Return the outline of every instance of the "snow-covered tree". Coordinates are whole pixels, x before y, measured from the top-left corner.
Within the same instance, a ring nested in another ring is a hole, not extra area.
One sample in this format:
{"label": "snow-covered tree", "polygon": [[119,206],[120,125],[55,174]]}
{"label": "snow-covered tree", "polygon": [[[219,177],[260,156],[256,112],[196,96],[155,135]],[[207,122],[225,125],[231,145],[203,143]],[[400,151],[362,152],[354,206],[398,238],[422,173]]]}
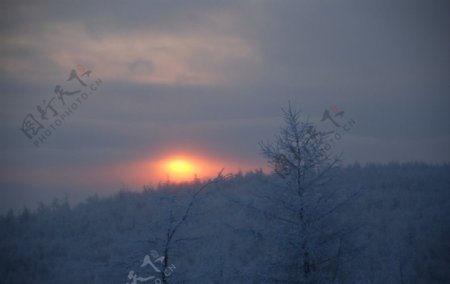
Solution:
{"label": "snow-covered tree", "polygon": [[270,216],[281,224],[278,230],[277,239],[288,246],[288,254],[283,254],[283,260],[279,260],[278,263],[285,263],[288,269],[287,278],[278,280],[306,283],[321,281],[330,276],[325,271],[330,272],[333,258],[332,254],[340,254],[339,238],[331,221],[325,221],[330,214],[337,209],[340,202],[337,202],[336,193],[323,190],[323,186],[329,182],[333,172],[339,162],[339,157],[333,155],[327,145],[327,134],[320,132],[314,124],[308,120],[302,120],[300,111],[294,110],[289,103],[288,109],[283,109],[284,121],[285,125],[273,141],[260,144],[263,155],[267,158],[270,165],[281,180],[280,186],[271,191],[264,194],[264,198],[274,203]]}

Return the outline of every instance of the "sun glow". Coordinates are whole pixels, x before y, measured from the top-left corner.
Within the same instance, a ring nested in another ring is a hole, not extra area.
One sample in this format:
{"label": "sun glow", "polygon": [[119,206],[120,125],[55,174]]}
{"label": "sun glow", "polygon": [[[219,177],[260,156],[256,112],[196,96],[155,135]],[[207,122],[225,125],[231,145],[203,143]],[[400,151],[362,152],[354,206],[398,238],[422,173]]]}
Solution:
{"label": "sun glow", "polygon": [[185,174],[193,171],[193,165],[187,161],[183,160],[172,160],[167,163],[166,169],[167,169],[169,173],[180,174]]}
{"label": "sun glow", "polygon": [[172,181],[185,181],[192,180],[196,176],[205,174],[207,168],[205,164],[200,161],[189,156],[177,156],[168,158],[162,161],[161,165],[163,171],[166,176],[166,178]]}
{"label": "sun glow", "polygon": [[229,160],[225,158],[209,155],[199,152],[193,151],[180,153],[171,149],[167,150],[160,150],[158,155],[145,155],[142,160],[132,161],[128,163],[109,167],[104,170],[104,176],[110,176],[113,172],[115,177],[128,186],[139,187],[143,185],[156,185],[167,182],[189,182],[196,179],[203,180],[207,180],[216,176],[224,168],[227,173],[250,170],[255,168],[255,165],[246,163],[242,161]]}

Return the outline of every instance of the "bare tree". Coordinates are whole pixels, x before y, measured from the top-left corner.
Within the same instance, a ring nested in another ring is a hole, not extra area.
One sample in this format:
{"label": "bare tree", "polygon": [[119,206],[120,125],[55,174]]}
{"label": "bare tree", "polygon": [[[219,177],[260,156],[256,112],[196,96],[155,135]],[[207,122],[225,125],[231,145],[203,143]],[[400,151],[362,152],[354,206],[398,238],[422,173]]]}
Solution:
{"label": "bare tree", "polygon": [[290,251],[294,252],[292,258],[289,262],[292,264],[290,276],[291,281],[303,283],[316,282],[319,276],[321,264],[329,262],[331,258],[327,255],[325,247],[329,248],[329,241],[335,233],[327,229],[322,220],[334,211],[338,206],[333,204],[333,194],[319,190],[330,181],[332,170],[338,166],[340,158],[331,154],[327,141],[327,134],[320,132],[314,124],[308,120],[302,120],[300,111],[294,110],[289,102],[288,109],[282,109],[284,117],[285,126],[281,130],[273,142],[260,143],[261,149],[269,164],[282,181],[282,188],[273,191],[269,199],[276,202],[279,206],[270,215],[286,226],[284,239],[291,247]]}
{"label": "bare tree", "polygon": [[222,182],[231,177],[231,175],[224,175],[223,173],[224,169],[222,169],[215,178],[208,181],[198,188],[194,192],[191,198],[186,207],[182,212],[180,218],[175,218],[173,208],[170,208],[168,226],[163,242],[162,264],[162,268],[160,274],[163,283],[168,283],[168,276],[171,274],[166,272],[171,271],[172,267],[170,265],[169,259],[171,250],[176,244],[182,241],[191,240],[191,238],[186,238],[176,237],[179,230],[187,221],[191,215],[191,211],[200,193],[210,186],[218,183]]}

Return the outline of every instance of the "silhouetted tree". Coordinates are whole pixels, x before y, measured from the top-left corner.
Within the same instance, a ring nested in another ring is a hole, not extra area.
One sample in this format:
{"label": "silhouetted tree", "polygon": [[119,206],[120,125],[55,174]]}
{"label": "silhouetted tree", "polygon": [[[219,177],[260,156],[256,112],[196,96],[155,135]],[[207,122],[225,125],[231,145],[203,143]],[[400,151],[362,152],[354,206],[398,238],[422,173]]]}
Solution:
{"label": "silhouetted tree", "polygon": [[[282,186],[273,191],[269,199],[276,202],[278,206],[274,208],[270,215],[283,224],[284,228],[279,239],[289,243],[290,250],[293,254],[289,263],[289,281],[304,283],[320,281],[324,276],[320,268],[324,264],[330,262],[332,258],[329,254],[330,250],[330,240],[335,234],[324,221],[324,218],[334,211],[338,206],[333,203],[333,196],[320,189],[329,182],[334,168],[338,166],[339,157],[333,155],[327,145],[327,134],[320,132],[314,124],[307,120],[302,120],[300,111],[294,110],[289,103],[288,109],[282,109],[284,117],[284,126],[273,142],[260,143],[262,152],[275,173],[282,179]],[[340,253],[340,245],[337,245],[337,253]]]}
{"label": "silhouetted tree", "polygon": [[[223,168],[215,178],[208,181],[195,190],[193,194],[186,207],[182,211],[181,215],[177,219],[174,215],[174,208],[170,208],[168,225],[164,240],[163,241],[163,250],[162,257],[163,255],[162,267],[160,275],[163,283],[168,283],[168,275],[167,271],[171,269],[169,259],[171,250],[175,244],[181,241],[189,240],[189,238],[184,238],[180,236],[177,236],[177,232],[179,231],[180,227],[187,222],[191,215],[191,211],[200,193],[210,186],[218,183],[222,182],[231,177],[231,175],[223,175]],[[172,207],[174,204],[172,202]]]}

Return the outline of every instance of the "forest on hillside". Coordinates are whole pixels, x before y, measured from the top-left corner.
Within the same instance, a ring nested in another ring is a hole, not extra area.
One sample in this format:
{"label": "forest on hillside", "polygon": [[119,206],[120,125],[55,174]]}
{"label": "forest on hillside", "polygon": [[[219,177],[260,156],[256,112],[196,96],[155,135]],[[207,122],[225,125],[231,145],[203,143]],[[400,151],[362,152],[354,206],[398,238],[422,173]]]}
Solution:
{"label": "forest on hillside", "polygon": [[129,1],[117,0],[67,1],[0,0],[0,284],[450,284],[450,0],[345,0],[333,1],[303,0],[233,0]]}
{"label": "forest on hillside", "polygon": [[[113,196],[101,198],[94,195],[81,204],[71,207],[65,200],[55,200],[50,204],[41,204],[36,211],[24,210],[18,214],[11,211],[0,218],[0,283],[299,283],[299,271],[304,274],[304,268],[298,262],[298,247],[293,240],[299,238],[288,219],[289,207],[282,198],[284,186],[277,175],[256,170],[246,173],[222,174],[208,181],[195,180],[178,184],[167,182],[155,187],[145,187],[142,192],[123,191]],[[309,235],[308,240],[311,263],[308,283],[448,283],[450,279],[450,222],[450,165],[432,165],[420,163],[391,164],[370,164],[333,168],[331,181],[318,189],[324,198],[309,207],[317,224]]]}

